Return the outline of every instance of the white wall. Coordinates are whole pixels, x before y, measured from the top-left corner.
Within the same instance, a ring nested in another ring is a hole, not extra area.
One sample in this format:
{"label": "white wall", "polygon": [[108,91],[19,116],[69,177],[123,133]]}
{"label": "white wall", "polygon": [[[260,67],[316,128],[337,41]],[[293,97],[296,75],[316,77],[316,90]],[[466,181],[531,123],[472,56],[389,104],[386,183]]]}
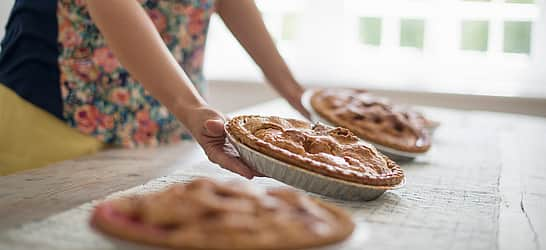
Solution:
{"label": "white wall", "polygon": [[9,13],[14,2],[14,0],[1,0],[0,3],[0,37],[3,37],[5,29],[5,25],[9,16]]}

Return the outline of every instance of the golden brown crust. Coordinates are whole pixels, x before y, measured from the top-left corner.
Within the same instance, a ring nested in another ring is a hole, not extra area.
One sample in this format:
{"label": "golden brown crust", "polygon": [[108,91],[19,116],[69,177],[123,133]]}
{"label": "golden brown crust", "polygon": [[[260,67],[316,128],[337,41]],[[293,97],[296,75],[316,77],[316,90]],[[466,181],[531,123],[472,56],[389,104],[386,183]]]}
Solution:
{"label": "golden brown crust", "polygon": [[316,112],[325,119],[335,125],[348,128],[358,136],[365,140],[398,150],[413,153],[423,153],[429,150],[431,144],[430,137],[426,128],[426,119],[419,113],[404,109],[400,106],[391,104],[387,99],[376,97],[362,90],[348,89],[323,89],[313,93],[311,100],[311,105]]}
{"label": "golden brown crust", "polygon": [[313,125],[307,122],[293,119],[285,119],[277,117],[249,116],[239,116],[230,120],[226,125],[226,129],[230,135],[240,142],[262,153],[298,167],[323,175],[355,183],[378,186],[394,186],[402,183],[404,176],[402,169],[395,163],[380,153],[372,146],[362,142],[348,130],[343,128],[332,128],[319,124]]}
{"label": "golden brown crust", "polygon": [[176,184],[161,192],[113,200],[102,203],[95,208],[91,221],[94,227],[108,234],[124,239],[159,246],[181,249],[296,249],[321,246],[337,242],[346,239],[354,229],[354,225],[348,215],[338,208],[286,189],[261,190],[238,183],[219,183],[206,179],[200,179],[187,184]]}

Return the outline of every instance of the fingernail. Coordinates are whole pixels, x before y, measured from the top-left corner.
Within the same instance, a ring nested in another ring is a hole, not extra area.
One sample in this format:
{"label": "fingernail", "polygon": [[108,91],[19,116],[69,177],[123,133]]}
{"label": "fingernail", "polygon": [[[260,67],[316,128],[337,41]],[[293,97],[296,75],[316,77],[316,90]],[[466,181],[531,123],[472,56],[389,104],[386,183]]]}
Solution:
{"label": "fingernail", "polygon": [[254,178],[254,175],[251,173],[245,173],[245,177],[250,180]]}

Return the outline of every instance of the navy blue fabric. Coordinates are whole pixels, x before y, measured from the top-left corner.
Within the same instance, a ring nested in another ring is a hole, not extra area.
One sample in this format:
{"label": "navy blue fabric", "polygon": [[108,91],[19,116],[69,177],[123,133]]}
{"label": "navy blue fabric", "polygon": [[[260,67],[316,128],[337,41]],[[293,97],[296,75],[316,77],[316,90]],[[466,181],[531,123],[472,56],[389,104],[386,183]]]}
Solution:
{"label": "navy blue fabric", "polygon": [[2,48],[0,55],[0,82],[28,101],[62,119],[62,103],[60,89],[60,74],[58,65],[59,45],[57,40],[58,30],[56,13],[57,9],[57,0],[16,0],[6,27],[6,32],[1,44]]}

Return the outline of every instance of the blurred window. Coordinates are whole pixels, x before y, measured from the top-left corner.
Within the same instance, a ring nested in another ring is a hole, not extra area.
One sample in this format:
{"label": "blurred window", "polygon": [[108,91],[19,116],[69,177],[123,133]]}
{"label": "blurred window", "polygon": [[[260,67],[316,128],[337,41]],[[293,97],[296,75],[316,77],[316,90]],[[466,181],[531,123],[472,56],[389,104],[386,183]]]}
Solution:
{"label": "blurred window", "polygon": [[424,45],[424,38],[425,24],[423,19],[401,19],[400,24],[400,46],[405,47],[411,47],[418,48],[422,49]]}
{"label": "blurred window", "polygon": [[528,54],[530,53],[531,37],[531,22],[527,21],[504,21],[504,52],[511,53],[521,53]]}
{"label": "blurred window", "polygon": [[[495,95],[546,97],[546,33],[546,12],[544,0],[274,0],[256,0],[268,28],[282,54],[299,80],[306,84],[336,85],[407,90]],[[257,81],[261,79],[261,73],[216,16],[212,21],[207,51],[206,72],[210,80],[244,80]]]}
{"label": "blurred window", "polygon": [[362,17],[361,16],[359,26],[360,24],[359,31],[360,40],[363,44],[379,46],[381,42],[381,30],[382,28],[381,23],[381,19],[376,17]]}
{"label": "blurred window", "polygon": [[474,21],[463,20],[461,28],[461,49],[465,50],[486,51],[488,47],[489,25],[489,21],[480,21],[472,20]]}

